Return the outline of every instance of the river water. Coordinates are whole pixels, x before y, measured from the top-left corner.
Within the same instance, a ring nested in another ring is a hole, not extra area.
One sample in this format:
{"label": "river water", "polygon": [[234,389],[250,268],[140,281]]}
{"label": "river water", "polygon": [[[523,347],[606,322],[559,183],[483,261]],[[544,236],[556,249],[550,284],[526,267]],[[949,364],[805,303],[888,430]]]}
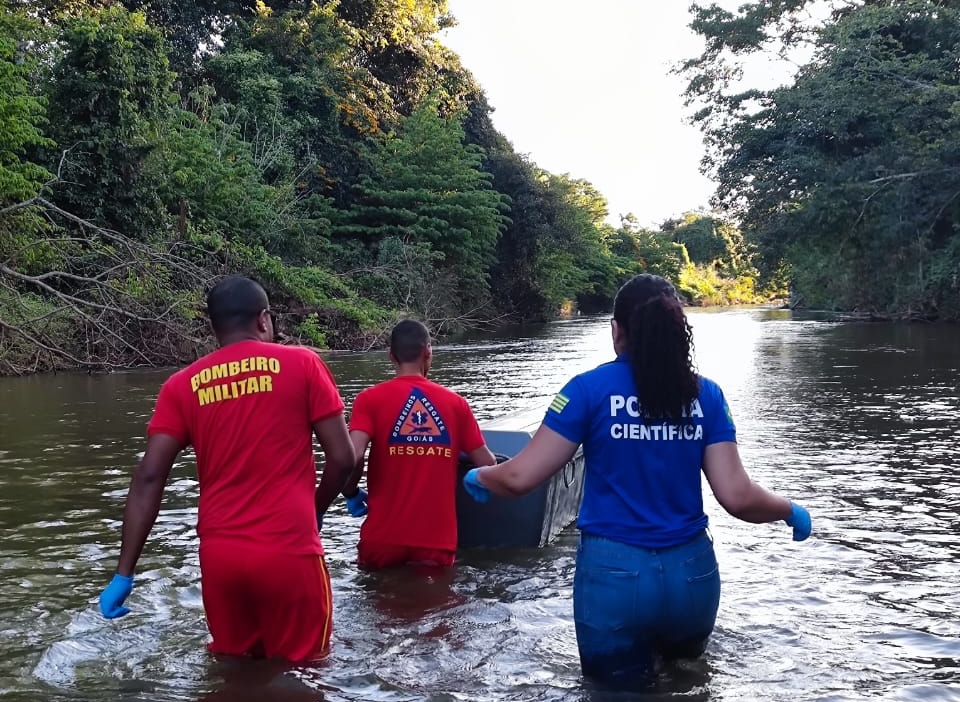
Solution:
{"label": "river water", "polygon": [[[570,527],[546,548],[463,552],[446,579],[412,573],[360,574],[353,563],[359,526],[339,502],[325,521],[324,539],[336,597],[333,653],[318,665],[288,669],[269,664],[212,659],[206,652],[195,534],[197,487],[189,454],[174,468],[161,513],[142,557],[128,617],[106,622],[96,610],[96,597],[115,566],[123,499],[158,387],[169,371],[90,376],[79,374],[0,379],[0,693],[4,700],[399,701],[501,700],[600,701],[638,698],[594,689],[580,679],[570,599],[577,533]],[[782,310],[692,311],[698,369],[720,383],[731,403],[745,464],[755,480],[807,506],[813,516],[813,537],[795,544],[784,524],[750,525],[727,516],[708,493],[706,501],[724,582],[717,627],[703,659],[668,668],[651,700],[960,700],[960,330],[950,326],[853,324],[798,318]],[[433,377],[467,396],[481,421],[521,410],[542,410],[569,375],[611,358],[608,319],[591,317],[502,332],[437,347]],[[384,353],[333,354],[327,358],[348,404],[361,388],[391,375]]]}

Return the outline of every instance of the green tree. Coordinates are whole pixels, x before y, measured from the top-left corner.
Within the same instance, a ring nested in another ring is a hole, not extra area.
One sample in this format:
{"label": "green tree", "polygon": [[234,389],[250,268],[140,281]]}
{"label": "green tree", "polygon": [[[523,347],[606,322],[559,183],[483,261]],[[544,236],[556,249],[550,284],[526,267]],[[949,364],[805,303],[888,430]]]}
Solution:
{"label": "green tree", "polygon": [[698,216],[694,214],[688,214],[680,219],[668,220],[661,226],[661,230],[670,233],[673,239],[685,247],[692,262],[698,264],[711,265],[723,260],[727,252],[727,242],[718,233],[715,221],[711,217]]}
{"label": "green tree", "polygon": [[42,130],[46,117],[43,99],[33,90],[39,58],[31,48],[42,37],[42,27],[39,22],[13,7],[5,0],[0,15],[0,208],[33,196],[51,175],[46,169],[32,160],[30,155],[37,147],[50,145],[51,141],[43,135]]}
{"label": "green tree", "polygon": [[275,227],[280,204],[277,191],[262,182],[263,173],[257,167],[251,145],[240,137],[240,126],[234,121],[228,104],[214,101],[213,89],[208,88],[193,93],[188,100],[171,111],[150,162],[155,178],[160,184],[158,192],[167,210],[178,218],[182,237],[188,224],[203,230],[222,232],[231,238],[241,238],[249,242],[268,244],[268,232]]}
{"label": "green tree", "polygon": [[[472,81],[462,69],[456,56],[437,41],[436,32],[455,23],[448,13],[447,0],[339,0],[334,6],[335,12],[347,24],[355,63],[369,71],[363,82],[369,96],[379,96],[378,104],[370,103],[372,108],[380,113],[387,106],[399,116],[408,116],[426,101],[432,91],[439,91],[456,101],[456,97],[472,87]],[[394,126],[388,118],[387,128]]]}
{"label": "green tree", "polygon": [[193,74],[198,72],[203,55],[215,51],[219,36],[236,22],[253,14],[258,4],[256,0],[122,0],[123,5],[130,11],[143,14],[151,25],[161,31],[166,40],[172,67],[179,74]]}
{"label": "green tree", "polygon": [[[42,301],[22,294],[22,286],[9,275],[40,273],[59,259],[56,247],[41,237],[48,225],[38,208],[29,204],[41,191],[43,185],[54,177],[40,165],[36,150],[53,145],[42,133],[46,120],[44,102],[36,89],[40,50],[45,39],[45,32],[40,22],[18,8],[4,2],[0,18],[0,337],[5,337],[8,327],[27,323],[34,311],[47,312]],[[12,342],[15,357],[25,345],[21,342]]]}
{"label": "green tree", "polygon": [[480,147],[483,154],[482,169],[491,174],[491,183],[495,190],[505,195],[511,204],[510,217],[497,241],[494,262],[490,270],[493,303],[498,314],[517,320],[543,320],[555,315],[560,301],[548,298],[542,267],[538,263],[541,242],[551,237],[551,213],[559,203],[559,198],[549,191],[547,183],[534,163],[527,157],[516,152],[511,144],[493,125],[490,116],[492,111],[482,90],[478,86],[468,97],[464,120],[464,130],[467,141]]}
{"label": "green tree", "polygon": [[824,27],[798,29],[796,35],[815,42],[814,57],[800,69],[793,84],[772,90],[731,93],[721,79],[724,57],[761,46],[778,22],[792,22],[803,3],[790,3],[787,14],[761,12],[756,4],[745,6],[737,17],[701,10],[699,28],[708,38],[708,52],[687,67],[693,73],[687,97],[712,101],[695,115],[713,146],[708,163],[719,182],[716,204],[738,220],[758,246],[768,272],[787,264],[797,293],[807,304],[880,314],[932,317],[958,315],[958,245],[960,162],[960,79],[955,68],[960,58],[960,9],[951,4],[911,0],[847,5],[837,10]]}
{"label": "green tree", "polygon": [[672,239],[686,248],[690,260],[693,264],[713,267],[718,273],[732,277],[757,274],[751,263],[753,253],[742,233],[734,224],[715,216],[696,213],[688,213],[681,218],[669,220],[661,226],[661,231],[670,235]]}
{"label": "green tree", "polygon": [[366,70],[352,64],[348,29],[336,15],[332,3],[312,4],[275,11],[262,4],[250,20],[235,24],[226,35],[224,50],[205,62],[218,97],[236,107],[236,121],[241,125],[243,138],[253,146],[256,161],[263,164],[266,181],[294,177],[302,195],[317,194],[332,198],[342,207],[350,202],[352,184],[371,169],[364,143],[370,135],[379,134],[384,112],[370,106],[376,103],[364,84]]}
{"label": "green tree", "polygon": [[52,70],[49,94],[51,133],[64,153],[61,182],[57,185],[57,199],[66,209],[111,229],[144,238],[161,227],[165,217],[157,193],[157,182],[146,177],[145,164],[156,146],[161,124],[166,120],[174,95],[171,90],[173,76],[168,67],[165,44],[159,32],[147,25],[142,15],[129,13],[121,7],[110,7],[67,21],[61,39],[62,50]]}
{"label": "green tree", "polygon": [[663,277],[676,284],[683,269],[690,265],[690,259],[684,246],[674,240],[669,232],[651,230],[640,226],[633,215],[621,216],[621,224],[616,233],[616,238],[611,247],[612,253],[620,259],[618,287],[630,277],[639,273],[652,273]]}
{"label": "green tree", "polygon": [[357,187],[357,204],[345,215],[343,223],[336,230],[339,235],[359,238],[374,247],[392,236],[411,244],[426,244],[441,257],[438,269],[452,278],[448,299],[459,300],[468,309],[488,303],[488,269],[492,263],[497,239],[507,220],[504,213],[507,208],[505,197],[491,187],[489,174],[481,170],[481,154],[478,148],[464,143],[463,128],[455,116],[443,117],[438,113],[438,99],[428,102],[403,121],[397,134],[388,138],[379,149],[379,166],[374,174]]}
{"label": "green tree", "polygon": [[541,172],[541,176],[553,201],[547,210],[549,223],[548,236],[538,240],[537,275],[542,280],[546,298],[556,306],[568,301],[577,301],[590,312],[597,305],[593,300],[611,297],[616,288],[615,268],[608,249],[612,228],[604,222],[608,213],[607,201],[590,182],[564,174],[558,175]]}
{"label": "green tree", "polygon": [[520,320],[535,319],[542,320],[553,316],[560,301],[554,298],[548,288],[551,271],[539,262],[543,244],[551,238],[550,210],[559,204],[542,179],[538,178],[536,166],[525,157],[518,154],[508,145],[487,151],[484,168],[491,173],[494,187],[511,199],[510,218],[497,242],[494,262],[490,270],[494,304],[499,312]]}

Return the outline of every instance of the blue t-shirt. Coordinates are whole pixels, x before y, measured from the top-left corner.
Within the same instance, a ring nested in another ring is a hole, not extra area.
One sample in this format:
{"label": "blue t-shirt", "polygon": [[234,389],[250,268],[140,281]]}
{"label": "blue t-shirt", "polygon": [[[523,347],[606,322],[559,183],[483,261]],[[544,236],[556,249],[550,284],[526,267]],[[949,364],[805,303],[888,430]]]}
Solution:
{"label": "blue t-shirt", "polygon": [[690,423],[683,424],[644,418],[640,415],[631,368],[625,357],[573,377],[554,399],[546,413],[543,424],[567,439],[583,446],[585,462],[585,483],[578,523],[580,531],[634,545],[650,548],[662,548],[686,543],[706,527],[708,520],[703,508],[701,477],[702,461],[706,445],[737,440],[735,427],[722,391],[716,383],[701,376],[699,395],[690,408]]}

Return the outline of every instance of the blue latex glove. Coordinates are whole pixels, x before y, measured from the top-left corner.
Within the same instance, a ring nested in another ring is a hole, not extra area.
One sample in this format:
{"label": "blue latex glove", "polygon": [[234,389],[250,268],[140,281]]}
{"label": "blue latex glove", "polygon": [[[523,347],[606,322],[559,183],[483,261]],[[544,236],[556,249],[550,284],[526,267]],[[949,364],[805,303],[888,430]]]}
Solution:
{"label": "blue latex glove", "polygon": [[105,618],[111,619],[121,617],[129,613],[130,609],[121,606],[132,590],[134,580],[132,576],[124,576],[116,573],[101,594],[99,600],[100,611]]}
{"label": "blue latex glove", "polygon": [[361,517],[367,514],[368,510],[368,494],[366,490],[359,488],[357,493],[350,497],[346,497],[346,503],[349,513],[354,517]]}
{"label": "blue latex glove", "polygon": [[787,525],[793,527],[793,541],[802,541],[809,537],[812,529],[812,523],[810,514],[806,509],[792,502],[791,503],[791,514],[785,521]]}
{"label": "blue latex glove", "polygon": [[478,476],[479,468],[473,468],[466,473],[463,479],[463,484],[466,491],[476,502],[483,503],[487,502],[490,497],[490,490],[480,482]]}

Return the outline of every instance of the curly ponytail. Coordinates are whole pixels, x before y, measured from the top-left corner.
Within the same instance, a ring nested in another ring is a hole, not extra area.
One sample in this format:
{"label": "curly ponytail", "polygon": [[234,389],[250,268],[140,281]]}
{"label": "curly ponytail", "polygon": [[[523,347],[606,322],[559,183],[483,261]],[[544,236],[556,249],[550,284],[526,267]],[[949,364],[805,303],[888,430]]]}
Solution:
{"label": "curly ponytail", "polygon": [[699,392],[699,380],[692,361],[692,331],[673,286],[662,277],[642,273],[621,286],[614,303],[614,318],[626,335],[628,357],[637,391],[638,402],[644,417],[652,419],[668,418],[678,423],[683,421]]}

